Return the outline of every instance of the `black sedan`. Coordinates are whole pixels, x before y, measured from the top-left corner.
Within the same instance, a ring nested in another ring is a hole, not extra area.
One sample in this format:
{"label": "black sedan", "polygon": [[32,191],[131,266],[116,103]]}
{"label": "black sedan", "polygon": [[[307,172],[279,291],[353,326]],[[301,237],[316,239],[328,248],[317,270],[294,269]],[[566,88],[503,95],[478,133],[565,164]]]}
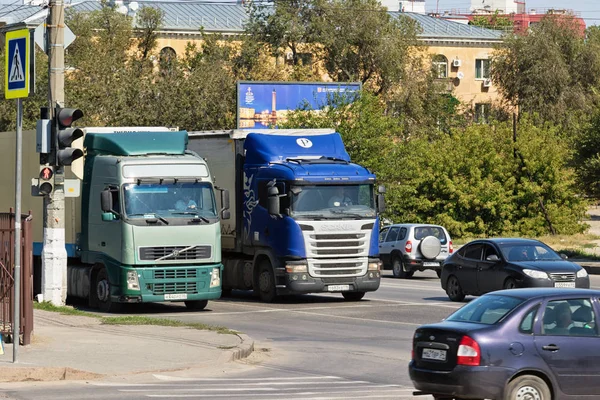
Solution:
{"label": "black sedan", "polygon": [[419,394],[433,395],[435,399],[551,400],[574,399],[600,399],[600,339],[598,321],[600,314],[600,290],[528,288],[498,291],[484,295],[470,302],[439,323],[424,325],[416,330],[413,339],[412,359],[409,364],[409,375]]}
{"label": "black sedan", "polygon": [[566,256],[562,256],[540,241],[530,239],[510,238],[496,238],[473,241],[462,247],[444,262],[441,275],[441,284],[450,299],[454,301],[462,301],[466,295],[480,295],[497,290],[517,288],[534,287],[590,288],[589,277],[585,269],[578,265],[566,260]]}

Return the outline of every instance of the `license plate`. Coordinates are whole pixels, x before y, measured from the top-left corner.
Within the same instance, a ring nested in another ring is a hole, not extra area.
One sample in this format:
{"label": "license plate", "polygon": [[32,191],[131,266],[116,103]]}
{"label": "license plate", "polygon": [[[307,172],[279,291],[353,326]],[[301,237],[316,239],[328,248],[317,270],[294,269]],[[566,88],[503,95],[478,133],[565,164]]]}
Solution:
{"label": "license plate", "polygon": [[329,285],[327,289],[330,292],[344,291],[348,291],[350,290],[350,286],[348,285]]}
{"label": "license plate", "polygon": [[575,282],[555,282],[554,286],[556,287],[563,288],[574,288],[576,287]]}
{"label": "license plate", "polygon": [[182,293],[180,294],[165,294],[164,297],[165,300],[186,300],[188,296],[186,293]]}
{"label": "license plate", "polygon": [[446,350],[441,350],[425,348],[422,352],[422,359],[427,359],[439,361],[445,361],[446,359]]}
{"label": "license plate", "polygon": [[427,267],[440,266],[440,263],[438,262],[423,262],[423,266]]}

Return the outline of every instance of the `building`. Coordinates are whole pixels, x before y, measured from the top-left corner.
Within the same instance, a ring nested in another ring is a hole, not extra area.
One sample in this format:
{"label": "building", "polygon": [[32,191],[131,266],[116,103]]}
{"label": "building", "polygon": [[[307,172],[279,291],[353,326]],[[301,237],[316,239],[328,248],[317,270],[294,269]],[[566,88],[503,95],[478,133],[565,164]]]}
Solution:
{"label": "building", "polygon": [[[494,46],[502,42],[502,32],[437,18],[418,12],[389,11],[390,15],[395,18],[405,16],[415,19],[423,29],[418,38],[429,48],[432,62],[436,69],[439,80],[445,84],[448,92],[466,104],[471,104],[475,110],[481,109],[498,100],[498,92],[489,75],[490,60]],[[135,12],[139,7],[148,6],[159,8],[165,13],[164,24],[159,33],[158,48],[161,57],[176,57],[184,53],[187,42],[201,42],[200,26],[208,33],[240,34],[244,31],[243,24],[247,17],[246,9],[240,3],[206,2],[139,1],[134,3],[121,3],[118,9],[133,16],[135,22]],[[26,22],[32,26],[36,26],[44,20],[48,10],[39,6],[22,6],[6,6],[1,8],[0,23]],[[96,1],[86,1],[70,5],[75,11],[88,12],[101,9],[100,3]],[[424,10],[424,1],[415,0],[410,3],[423,3]]]}
{"label": "building", "polygon": [[525,12],[525,1],[511,0],[471,0],[471,4],[470,11],[475,14],[482,12],[492,12],[498,11],[502,14],[509,14],[513,13],[517,14]]}
{"label": "building", "polygon": [[386,7],[388,11],[395,12],[411,12],[416,13],[425,14],[425,0],[380,0],[381,4]]}

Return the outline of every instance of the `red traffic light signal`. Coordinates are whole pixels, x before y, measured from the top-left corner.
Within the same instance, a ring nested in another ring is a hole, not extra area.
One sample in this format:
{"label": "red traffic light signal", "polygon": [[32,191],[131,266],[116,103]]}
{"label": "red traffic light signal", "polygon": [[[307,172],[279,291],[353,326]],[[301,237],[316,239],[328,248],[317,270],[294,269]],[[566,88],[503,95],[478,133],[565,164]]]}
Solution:
{"label": "red traffic light signal", "polygon": [[40,171],[39,178],[43,180],[50,180],[53,176],[54,173],[52,168],[48,167],[43,167]]}
{"label": "red traffic light signal", "polygon": [[55,114],[55,118],[53,130],[53,141],[55,156],[55,165],[60,166],[67,166],[77,159],[83,157],[83,150],[71,147],[72,142],[82,137],[84,134],[83,130],[79,128],[72,128],[71,124],[75,121],[83,117],[83,113],[80,109],[72,108],[66,108],[56,107]]}

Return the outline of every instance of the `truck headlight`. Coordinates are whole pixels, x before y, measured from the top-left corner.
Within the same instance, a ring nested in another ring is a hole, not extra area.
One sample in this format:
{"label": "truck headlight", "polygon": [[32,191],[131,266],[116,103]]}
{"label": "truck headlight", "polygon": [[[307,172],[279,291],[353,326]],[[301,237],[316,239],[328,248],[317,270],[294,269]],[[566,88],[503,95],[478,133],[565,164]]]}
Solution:
{"label": "truck headlight", "polygon": [[213,268],[212,271],[211,275],[210,288],[216,287],[220,286],[220,268]]}
{"label": "truck headlight", "polygon": [[583,268],[582,268],[576,273],[577,278],[584,278],[588,276],[588,275],[587,271]]}
{"label": "truck headlight", "polygon": [[130,290],[140,290],[139,281],[137,271],[133,270],[127,272],[127,289]]}
{"label": "truck headlight", "polygon": [[307,264],[286,264],[286,272],[289,273],[306,273],[307,271]]}
{"label": "truck headlight", "polygon": [[378,262],[372,262],[368,263],[368,270],[371,271],[379,271],[381,268],[381,261],[376,261]]}

